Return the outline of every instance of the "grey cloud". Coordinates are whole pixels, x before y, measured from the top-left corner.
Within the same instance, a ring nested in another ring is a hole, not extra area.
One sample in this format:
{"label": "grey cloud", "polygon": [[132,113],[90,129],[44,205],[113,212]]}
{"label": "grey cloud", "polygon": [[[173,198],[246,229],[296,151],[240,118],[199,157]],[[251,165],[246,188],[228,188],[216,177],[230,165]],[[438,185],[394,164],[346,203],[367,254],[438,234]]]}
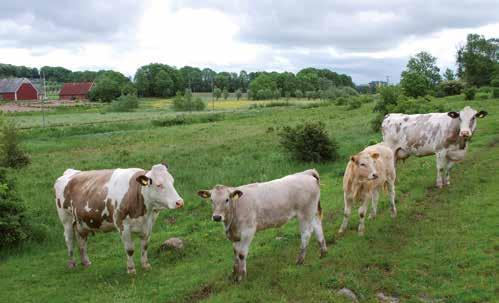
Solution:
{"label": "grey cloud", "polygon": [[142,2],[130,0],[116,2],[92,0],[65,1],[61,0],[43,1],[31,0],[33,1],[0,1],[0,23],[4,27],[0,31],[0,46],[31,48],[38,47],[59,48],[61,45],[65,47],[75,47],[84,42],[108,42],[120,39],[127,39],[127,35],[134,27],[141,11]]}
{"label": "grey cloud", "polygon": [[[177,1],[173,7],[177,9],[185,7],[218,9],[232,15],[241,26],[239,37],[244,42],[257,43],[279,47],[321,47],[330,46],[340,50],[353,51],[376,51],[393,47],[409,36],[422,36],[445,29],[452,28],[478,27],[487,24],[499,22],[499,0],[467,1],[373,1],[269,1],[261,0],[228,2],[219,0],[204,1],[192,0],[190,1]],[[368,15],[378,18],[377,22],[369,21]]]}

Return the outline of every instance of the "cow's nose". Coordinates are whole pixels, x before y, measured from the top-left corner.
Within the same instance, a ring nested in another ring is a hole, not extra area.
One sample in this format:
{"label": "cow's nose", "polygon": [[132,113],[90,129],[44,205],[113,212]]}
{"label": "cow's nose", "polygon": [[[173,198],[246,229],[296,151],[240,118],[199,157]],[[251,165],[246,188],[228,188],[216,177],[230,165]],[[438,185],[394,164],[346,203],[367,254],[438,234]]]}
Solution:
{"label": "cow's nose", "polygon": [[373,173],[372,177],[373,179],[377,179],[378,178],[378,174],[374,173]]}
{"label": "cow's nose", "polygon": [[184,202],[181,198],[181,200],[179,200],[174,204],[176,204],[176,208],[182,208],[184,206]]}
{"label": "cow's nose", "polygon": [[462,137],[469,137],[470,136],[470,132],[468,131],[462,131],[461,134]]}
{"label": "cow's nose", "polygon": [[218,222],[221,221],[222,217],[219,215],[213,215],[213,217],[212,217],[214,221]]}

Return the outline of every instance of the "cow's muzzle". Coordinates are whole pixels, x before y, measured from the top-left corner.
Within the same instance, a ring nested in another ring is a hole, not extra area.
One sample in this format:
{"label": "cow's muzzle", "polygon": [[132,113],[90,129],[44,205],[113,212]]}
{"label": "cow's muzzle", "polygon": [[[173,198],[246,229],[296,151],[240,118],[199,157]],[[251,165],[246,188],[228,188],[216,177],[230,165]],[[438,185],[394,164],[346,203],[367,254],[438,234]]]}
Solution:
{"label": "cow's muzzle", "polygon": [[178,200],[175,204],[175,208],[182,208],[184,206],[184,202],[181,198],[181,200]]}
{"label": "cow's muzzle", "polygon": [[212,218],[214,221],[219,222],[222,220],[222,216],[218,215],[213,215]]}
{"label": "cow's muzzle", "polygon": [[471,136],[471,132],[469,131],[461,131],[460,134],[461,137],[466,140],[467,138],[468,140]]}

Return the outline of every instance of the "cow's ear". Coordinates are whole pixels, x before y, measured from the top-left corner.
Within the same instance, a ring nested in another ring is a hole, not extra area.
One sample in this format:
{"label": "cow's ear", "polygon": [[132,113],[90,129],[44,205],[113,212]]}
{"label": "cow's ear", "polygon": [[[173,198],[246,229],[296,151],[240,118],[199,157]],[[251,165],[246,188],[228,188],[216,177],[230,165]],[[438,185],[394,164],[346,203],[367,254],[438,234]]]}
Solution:
{"label": "cow's ear", "polygon": [[147,186],[151,184],[152,184],[152,179],[144,175],[141,175],[136,178],[136,181],[143,186]]}
{"label": "cow's ear", "polygon": [[231,193],[230,192],[230,197],[232,201],[237,201],[243,194],[243,192],[239,190],[236,190]]}
{"label": "cow's ear", "polygon": [[206,190],[201,190],[197,192],[198,196],[199,196],[206,199],[211,197],[211,192]]}
{"label": "cow's ear", "polygon": [[482,118],[488,115],[488,112],[481,110],[483,111],[478,112],[475,116],[478,118]]}
{"label": "cow's ear", "polygon": [[378,159],[379,157],[379,153],[375,152],[371,154],[371,157],[374,159]]}
{"label": "cow's ear", "polygon": [[452,118],[455,119],[453,118],[458,118],[460,116],[458,112],[450,111],[452,112],[448,112],[447,115]]}
{"label": "cow's ear", "polygon": [[350,160],[356,164],[358,164],[358,156],[356,155],[352,156],[351,156]]}
{"label": "cow's ear", "polygon": [[165,162],[160,163],[164,166],[165,166],[166,170],[167,169],[169,168],[167,163]]}

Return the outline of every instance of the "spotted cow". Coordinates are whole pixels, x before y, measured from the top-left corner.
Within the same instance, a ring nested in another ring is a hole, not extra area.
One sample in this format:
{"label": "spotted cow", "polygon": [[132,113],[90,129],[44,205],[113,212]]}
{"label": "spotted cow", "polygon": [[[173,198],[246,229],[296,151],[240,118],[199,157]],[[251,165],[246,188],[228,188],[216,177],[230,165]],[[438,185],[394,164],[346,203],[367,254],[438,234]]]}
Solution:
{"label": "spotted cow", "polygon": [[147,255],[147,247],[153,225],[158,215],[159,210],[166,208],[174,209],[182,207],[184,203],[173,186],[174,180],[165,164],[159,164],[154,166],[148,171],[137,168],[84,171],[70,169],[66,170],[62,176],[58,178],[54,185],[57,211],[64,228],[64,234],[69,256],[68,266],[72,269],[76,265],[73,255],[73,242],[75,236],[79,246],[82,265],[88,267],[91,263],[87,254],[87,238],[89,234],[98,231],[106,232],[116,230],[120,233],[127,255],[127,265],[128,273],[135,274],[135,265],[133,260],[134,248],[132,233],[138,233],[141,238],[141,262],[144,269],[150,268]]}
{"label": "spotted cow", "polygon": [[234,260],[234,267],[233,276],[236,281],[240,281],[246,274],[246,260],[248,255],[249,247],[256,232],[260,230],[279,227],[285,224],[292,218],[297,217],[300,225],[301,235],[301,250],[296,263],[303,264],[310,236],[314,231],[321,248],[321,257],[325,254],[327,250],[322,228],[320,198],[319,175],[315,169],[305,171],[267,182],[250,184],[237,187],[230,187],[219,184],[210,190],[200,190],[198,195],[206,199],[211,198],[213,210],[212,220],[223,223],[227,238],[233,242]]}
{"label": "spotted cow", "polygon": [[437,177],[436,186],[440,188],[450,184],[449,174],[454,163],[462,161],[465,156],[469,142],[476,128],[476,122],[477,118],[484,118],[487,114],[486,110],[478,112],[467,105],[459,112],[419,114],[409,115],[396,113],[387,115],[382,124],[383,141],[392,148],[395,152],[396,159],[404,159],[412,155],[420,157],[436,154]]}

